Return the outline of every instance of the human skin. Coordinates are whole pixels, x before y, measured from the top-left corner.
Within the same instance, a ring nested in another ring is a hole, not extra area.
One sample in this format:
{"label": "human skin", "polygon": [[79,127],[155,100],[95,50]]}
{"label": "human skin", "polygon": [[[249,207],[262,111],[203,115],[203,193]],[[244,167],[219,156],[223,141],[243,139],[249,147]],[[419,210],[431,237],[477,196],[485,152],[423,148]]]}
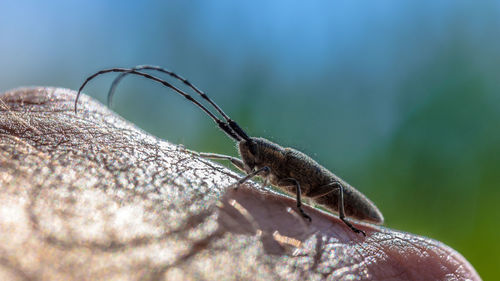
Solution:
{"label": "human skin", "polygon": [[303,220],[296,212],[294,199],[277,194],[254,183],[243,184],[237,191],[229,187],[240,176],[222,166],[188,153],[183,148],[146,134],[90,98],[82,96],[77,114],[73,112],[76,93],[65,88],[18,88],[0,95],[0,280],[321,280],[481,280],[475,270],[459,253],[442,243],[425,237],[364,223],[352,222],[366,233],[366,237],[354,233],[335,216],[304,205],[305,211],[313,218],[311,223]]}

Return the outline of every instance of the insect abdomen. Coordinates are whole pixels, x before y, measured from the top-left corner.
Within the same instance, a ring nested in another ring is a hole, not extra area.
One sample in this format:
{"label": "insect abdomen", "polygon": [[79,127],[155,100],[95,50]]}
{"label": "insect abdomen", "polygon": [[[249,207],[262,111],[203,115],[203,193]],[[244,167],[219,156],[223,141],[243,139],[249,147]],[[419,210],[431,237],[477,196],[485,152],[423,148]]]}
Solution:
{"label": "insect abdomen", "polygon": [[[323,187],[335,182],[339,182],[343,187],[343,191],[345,216],[380,224],[383,223],[383,216],[376,206],[365,196],[360,192],[322,166],[307,155],[293,149],[287,148],[286,150],[287,166],[290,172],[290,177],[295,178],[301,185],[302,195],[308,198],[308,194],[313,194]],[[330,211],[338,213],[339,195],[339,189],[337,185],[332,185],[332,192],[320,197],[315,198],[314,202],[325,207]]]}
{"label": "insect abdomen", "polygon": [[[383,215],[374,204],[364,195],[359,191],[345,182],[338,178],[332,178],[332,181],[337,180],[342,184],[344,191],[343,195],[344,203],[344,210],[347,217],[355,218],[359,220],[373,222],[371,223],[382,224],[384,221]],[[331,211],[338,213],[339,193],[339,188],[335,188],[332,192],[317,198],[314,201]]]}

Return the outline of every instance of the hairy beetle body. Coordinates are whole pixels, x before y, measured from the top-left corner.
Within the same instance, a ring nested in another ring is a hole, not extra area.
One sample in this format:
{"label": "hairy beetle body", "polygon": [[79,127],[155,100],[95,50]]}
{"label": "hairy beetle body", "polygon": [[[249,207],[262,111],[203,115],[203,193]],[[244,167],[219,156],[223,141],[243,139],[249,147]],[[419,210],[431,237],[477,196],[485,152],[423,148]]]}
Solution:
{"label": "hairy beetle body", "polygon": [[273,185],[277,187],[281,190],[291,195],[296,195],[296,187],[285,180],[289,178],[295,178],[299,183],[301,188],[302,196],[310,198],[317,204],[322,206],[330,211],[338,213],[339,207],[339,189],[332,187],[330,192],[318,197],[315,196],[315,190],[319,187],[326,186],[333,182],[338,182],[344,186],[344,208],[346,216],[379,224],[383,223],[383,216],[376,206],[363,194],[305,154],[292,148],[284,148],[266,139],[260,138],[252,138],[257,148],[257,155],[253,155],[250,151],[249,144],[245,141],[239,142],[239,152],[242,159],[246,165],[245,172],[249,173],[267,166],[270,168],[270,172],[266,174],[260,174],[260,176],[266,179]]}

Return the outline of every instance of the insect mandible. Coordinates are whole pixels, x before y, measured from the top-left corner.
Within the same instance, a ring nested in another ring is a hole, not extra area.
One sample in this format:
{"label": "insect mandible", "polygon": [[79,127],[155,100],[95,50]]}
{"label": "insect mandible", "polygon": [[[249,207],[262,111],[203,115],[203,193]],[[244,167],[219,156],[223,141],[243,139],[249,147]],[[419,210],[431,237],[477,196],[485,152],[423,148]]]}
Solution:
{"label": "insect mandible", "polygon": [[[360,233],[366,236],[365,232],[353,226],[345,217],[349,217],[378,224],[382,224],[384,220],[383,215],[369,199],[356,189],[306,155],[292,148],[285,148],[264,138],[251,137],[233,120],[211,99],[203,92],[187,80],[171,71],[157,66],[143,65],[132,68],[114,68],[101,70],[88,77],[80,87],[75,102],[75,114],[77,110],[77,104],[81,92],[89,81],[100,75],[112,72],[121,73],[113,82],[108,93],[108,107],[111,103],[113,94],[119,82],[127,75],[131,74],[141,76],[160,83],[178,93],[201,109],[232,139],[238,143],[238,151],[241,159],[224,155],[209,153],[198,153],[202,157],[214,159],[229,160],[235,167],[247,174],[236,183],[236,187],[253,177],[258,176],[285,192],[296,196],[297,208],[303,217],[311,222],[311,217],[303,210],[301,196],[310,198],[316,203],[333,212],[338,212],[340,218],[354,233]],[[221,115],[223,119],[219,118],[203,105],[188,94],[164,80],[142,71],[151,70],[161,72],[181,81],[204,99]]]}

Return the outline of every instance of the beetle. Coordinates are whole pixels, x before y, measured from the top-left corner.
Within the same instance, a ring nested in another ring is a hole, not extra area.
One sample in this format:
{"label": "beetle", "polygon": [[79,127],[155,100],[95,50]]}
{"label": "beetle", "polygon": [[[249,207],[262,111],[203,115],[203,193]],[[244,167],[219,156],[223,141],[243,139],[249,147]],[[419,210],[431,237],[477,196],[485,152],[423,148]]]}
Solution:
{"label": "beetle", "polygon": [[[365,232],[352,225],[346,217],[352,218],[377,224],[382,224],[384,220],[383,216],[375,204],[359,191],[305,154],[295,149],[281,146],[266,139],[257,137],[251,137],[211,99],[189,81],[173,72],[158,66],[143,65],[130,68],[113,68],[101,70],[89,76],[79,88],[75,102],[75,115],[77,111],[77,105],[80,94],[89,81],[100,75],[113,72],[121,74],[113,82],[108,93],[108,107],[111,103],[117,84],[127,75],[131,74],[144,77],[162,84],[178,93],[204,111],[218,126],[228,136],[237,142],[238,152],[241,159],[235,157],[211,153],[198,153],[203,157],[213,159],[229,160],[236,168],[247,174],[236,182],[236,187],[248,180],[256,176],[263,178],[265,183],[270,183],[286,193],[296,196],[296,206],[302,216],[307,220],[312,221],[310,216],[302,209],[302,196],[312,199],[316,204],[320,205],[333,212],[338,212],[340,218],[354,233],[360,233],[366,236]],[[221,115],[222,119],[213,114],[210,110],[191,96],[165,80],[144,72],[144,70],[151,70],[166,74],[182,82],[204,99]]]}

